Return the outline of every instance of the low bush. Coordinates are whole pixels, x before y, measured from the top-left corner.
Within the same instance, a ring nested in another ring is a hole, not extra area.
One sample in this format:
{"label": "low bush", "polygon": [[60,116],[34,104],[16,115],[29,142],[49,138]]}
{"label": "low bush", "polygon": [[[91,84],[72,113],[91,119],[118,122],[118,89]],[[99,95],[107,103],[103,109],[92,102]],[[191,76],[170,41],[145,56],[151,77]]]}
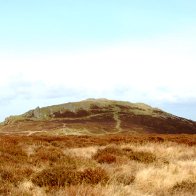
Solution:
{"label": "low bush", "polygon": [[109,153],[113,155],[120,156],[124,154],[123,150],[120,148],[113,146],[109,147],[107,147],[103,149],[99,149],[97,152],[97,154],[105,153]]}
{"label": "low bush", "polygon": [[11,195],[12,188],[12,184],[7,182],[4,182],[0,181],[0,195],[6,195],[4,196]]}
{"label": "low bush", "polygon": [[153,154],[149,152],[135,151],[134,151],[130,148],[124,148],[122,149],[114,147],[107,147],[103,149],[99,149],[95,155],[93,157],[97,162],[102,163],[108,163],[108,164],[116,162],[116,157],[125,156],[129,158],[130,160],[134,160],[140,162],[147,163],[151,163],[155,161],[156,160],[156,156]]}
{"label": "low bush", "polygon": [[102,183],[102,184],[107,182],[109,178],[106,172],[106,171],[101,168],[90,169],[86,169],[82,171],[73,170],[69,168],[59,167],[55,167],[51,168],[45,169],[33,176],[32,181],[35,184],[41,187],[46,186],[53,187],[58,186],[56,187],[61,187],[69,185],[75,185],[84,183],[87,184],[95,184]]}
{"label": "low bush", "polygon": [[125,174],[120,174],[122,175],[118,175],[116,178],[117,183],[119,183],[125,185],[129,185],[134,182],[135,178],[133,175]]}
{"label": "low bush", "polygon": [[119,148],[115,147],[107,147],[103,149],[99,149],[95,155],[93,156],[93,160],[94,158],[97,162],[102,163],[109,163],[107,164],[115,163],[116,161],[116,157],[119,156],[123,156],[124,152]]}
{"label": "low bush", "polygon": [[52,147],[47,148],[45,147],[39,147],[41,148],[37,149],[36,153],[32,156],[35,162],[44,162],[46,161],[55,162],[62,158],[63,154],[64,155],[62,151],[60,149]]}
{"label": "low bush", "polygon": [[96,156],[95,161],[96,159],[98,163],[105,163],[109,164],[117,162],[116,161],[116,156],[113,155],[109,153],[103,153],[105,154],[100,154]]}
{"label": "low bush", "polygon": [[76,171],[69,168],[59,167],[52,167],[54,168],[49,168],[45,169],[40,172],[38,172],[34,177],[33,175],[32,182],[35,184],[41,187],[46,186],[51,186],[51,187],[55,186],[62,187],[60,186],[70,185],[70,184],[74,185],[78,184],[81,181],[80,176],[81,178],[80,173],[76,172]]}
{"label": "low bush", "polygon": [[15,185],[17,185],[17,184],[25,179],[28,179],[31,175],[33,172],[34,171],[30,168],[22,166],[21,168],[10,167],[6,168],[5,166],[5,168],[1,168],[0,171],[0,178],[3,183],[7,183],[5,182],[11,183]]}
{"label": "low bush", "polygon": [[149,152],[144,152],[140,151],[136,152],[138,151],[134,152],[130,152],[128,155],[128,156],[130,160],[134,160],[139,162],[146,163],[146,164],[154,162],[156,160],[156,156],[153,154]]}
{"label": "low bush", "polygon": [[93,169],[89,168],[91,169],[86,169],[81,173],[82,181],[83,183],[92,184],[99,184],[97,183],[105,184],[109,179],[108,175],[105,170],[101,168],[97,168]]}
{"label": "low bush", "polygon": [[196,195],[196,182],[187,181],[183,181],[179,183],[176,183],[172,188],[172,192],[186,192],[195,193]]}
{"label": "low bush", "polygon": [[16,182],[17,179],[16,178],[14,175],[14,173],[8,170],[4,169],[0,169],[0,177],[2,182],[7,182],[12,183]]}

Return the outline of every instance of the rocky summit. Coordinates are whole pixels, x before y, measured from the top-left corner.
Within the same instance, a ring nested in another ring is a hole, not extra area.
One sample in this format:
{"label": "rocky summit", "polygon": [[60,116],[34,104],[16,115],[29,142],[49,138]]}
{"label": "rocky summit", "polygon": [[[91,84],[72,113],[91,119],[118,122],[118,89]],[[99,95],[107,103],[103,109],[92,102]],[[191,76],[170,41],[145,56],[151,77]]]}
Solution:
{"label": "rocky summit", "polygon": [[196,133],[196,122],[170,114],[161,110],[142,103],[132,103],[128,102],[103,99],[89,99],[79,102],[74,102],[40,108],[38,107],[21,115],[8,117],[0,126],[0,134],[4,134],[37,135],[49,134],[54,135],[92,135],[122,133],[130,133],[134,134],[141,133],[152,133],[173,134],[177,134],[181,133],[190,134]]}

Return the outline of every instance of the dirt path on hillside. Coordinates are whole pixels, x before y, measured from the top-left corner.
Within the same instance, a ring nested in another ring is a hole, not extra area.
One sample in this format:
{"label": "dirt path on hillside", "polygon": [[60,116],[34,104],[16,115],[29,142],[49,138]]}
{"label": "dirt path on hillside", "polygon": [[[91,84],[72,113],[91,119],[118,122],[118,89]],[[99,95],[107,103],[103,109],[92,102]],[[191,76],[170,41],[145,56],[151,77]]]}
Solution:
{"label": "dirt path on hillside", "polygon": [[119,108],[116,107],[114,112],[113,113],[113,117],[116,122],[116,124],[115,128],[120,132],[122,131],[121,125],[121,121],[119,117],[119,110],[120,112]]}

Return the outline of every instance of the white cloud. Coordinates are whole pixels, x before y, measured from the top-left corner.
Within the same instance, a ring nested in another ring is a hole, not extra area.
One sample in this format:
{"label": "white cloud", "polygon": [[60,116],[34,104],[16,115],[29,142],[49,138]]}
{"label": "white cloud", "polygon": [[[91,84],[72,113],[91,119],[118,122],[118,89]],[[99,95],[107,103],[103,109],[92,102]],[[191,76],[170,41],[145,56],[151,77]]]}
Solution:
{"label": "white cloud", "polygon": [[[1,69],[0,86],[1,90],[0,95],[2,97],[10,96],[23,95],[27,97],[43,98],[52,92],[57,93],[57,91],[69,91],[70,89],[75,92],[81,92],[91,97],[101,96],[102,97],[120,97],[118,89],[121,89],[122,99],[133,100],[147,100],[169,102],[176,102],[191,99],[196,99],[196,87],[195,68],[196,62],[195,51],[195,44],[185,40],[178,40],[168,39],[166,40],[155,40],[141,43],[135,42],[124,43],[100,49],[95,49],[91,51],[83,51],[75,53],[59,53],[22,55],[18,54],[1,55],[0,61]],[[67,94],[59,93],[59,97]]]}

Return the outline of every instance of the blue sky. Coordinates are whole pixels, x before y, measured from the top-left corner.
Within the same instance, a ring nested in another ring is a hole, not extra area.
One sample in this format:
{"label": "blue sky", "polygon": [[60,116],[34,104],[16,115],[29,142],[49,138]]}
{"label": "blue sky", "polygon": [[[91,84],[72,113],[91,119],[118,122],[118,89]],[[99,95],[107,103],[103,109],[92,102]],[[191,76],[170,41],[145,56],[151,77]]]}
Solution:
{"label": "blue sky", "polygon": [[135,102],[144,102],[156,107],[160,107],[174,114],[196,120],[196,80],[195,76],[196,50],[196,2],[192,0],[171,0],[159,1],[151,0],[147,1],[115,0],[91,0],[36,0],[32,1],[18,0],[10,0],[8,1],[0,1],[0,65],[1,69],[0,88],[0,105],[1,109],[0,120],[11,114],[19,114],[35,107],[80,100],[91,97],[105,97],[111,99],[117,99]]}
{"label": "blue sky", "polygon": [[121,0],[123,1],[111,0],[88,1],[86,0],[59,0],[55,1],[51,0],[32,1],[11,0],[0,2],[1,45],[9,50],[11,49],[30,50],[57,50],[82,47],[88,45],[91,47],[98,44],[107,44],[115,43],[120,41],[135,40],[150,39],[182,31],[187,28],[191,28],[194,23],[195,25],[196,16],[195,12],[196,4],[194,1],[177,0],[163,1],[139,1]]}

